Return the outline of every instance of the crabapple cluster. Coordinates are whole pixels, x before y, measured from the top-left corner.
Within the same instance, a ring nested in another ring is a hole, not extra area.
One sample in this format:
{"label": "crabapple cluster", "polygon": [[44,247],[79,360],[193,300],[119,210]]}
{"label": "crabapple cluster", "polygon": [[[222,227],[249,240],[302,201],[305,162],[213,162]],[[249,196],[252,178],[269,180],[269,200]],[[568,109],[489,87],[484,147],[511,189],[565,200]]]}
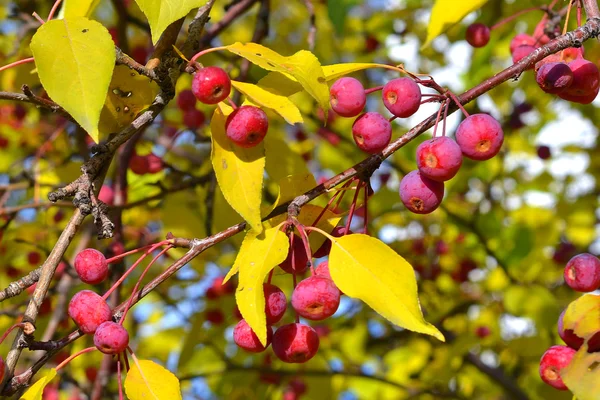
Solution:
{"label": "crabapple cluster", "polygon": [[[585,338],[578,336],[573,329],[567,329],[564,321],[566,310],[560,314],[558,321],[558,333],[561,339],[565,342],[566,346],[560,345],[550,347],[543,355],[540,362],[539,372],[542,380],[549,385],[559,390],[568,390],[561,377],[561,370],[569,365],[575,353],[585,343]],[[571,258],[567,263],[564,270],[564,279],[566,284],[572,289],[579,292],[591,292],[600,288],[600,260],[592,254],[586,253],[582,253]],[[591,353],[600,351],[600,331],[589,337],[587,341],[587,351]]]}
{"label": "crabapple cluster", "polygon": [[352,127],[352,135],[357,146],[366,153],[373,154],[379,153],[391,142],[392,128],[390,121],[378,112],[368,112],[361,114],[365,106],[367,92],[382,89],[382,101],[384,105],[394,118],[404,118],[412,116],[419,108],[421,103],[421,93],[419,85],[412,78],[398,78],[390,80],[382,87],[366,91],[361,82],[354,78],[348,77],[342,77],[334,82],[330,89],[330,106],[337,115],[348,118],[356,117]]}
{"label": "crabapple cluster", "polygon": [[[213,279],[210,287],[206,290],[205,295],[208,300],[216,300],[225,298],[231,295],[235,292],[235,287],[232,281],[228,281],[224,284],[224,277],[220,276]],[[214,325],[221,325],[225,320],[225,316],[222,310],[217,307],[211,306],[205,310],[204,315],[205,319]]]}
{"label": "crabapple cluster", "polygon": [[[211,66],[197,69],[193,76],[191,90],[185,90],[179,93],[177,100],[177,105],[183,112],[183,122],[190,129],[194,130],[200,128],[205,122],[205,116],[203,112],[196,109],[196,100],[207,105],[214,105],[227,99],[231,92],[231,81],[226,71],[219,67]],[[269,124],[267,115],[260,107],[245,105],[234,109],[225,122],[225,129],[227,137],[236,145],[243,148],[252,148],[262,142],[267,133]]]}
{"label": "crabapple cluster", "polygon": [[134,153],[131,157],[129,161],[129,169],[134,173],[138,175],[152,174],[160,172],[164,168],[164,164],[161,158],[156,155],[152,153],[145,155],[141,155]]}
{"label": "crabapple cluster", "polygon": [[[270,344],[276,356],[285,363],[304,363],[311,359],[319,349],[319,335],[314,328],[304,323],[298,322],[280,325],[273,333],[273,326],[281,321],[287,308],[287,297],[280,288],[270,283],[265,283],[263,287],[265,299],[265,310],[267,326],[267,344],[263,346],[257,336],[244,319],[238,322],[234,330],[234,342],[241,348],[251,353],[263,352]],[[322,321],[332,316],[338,309],[342,293],[331,278],[327,261],[322,261],[316,269],[311,268],[310,276],[300,281],[295,287],[291,296],[291,305],[296,315],[310,321]],[[295,235],[290,240],[290,247],[287,258],[279,265],[282,270],[289,274],[300,275],[307,271],[313,257],[323,257],[328,256],[331,249],[331,243],[328,239],[314,254],[308,255],[301,238]],[[344,228],[337,228],[331,234],[335,237],[342,237],[345,232]],[[289,390],[299,395],[298,390]]]}
{"label": "crabapple cluster", "polygon": [[496,155],[500,151],[504,138],[501,126],[497,120],[487,114],[473,114],[464,119],[457,128],[455,135],[456,141],[446,136],[435,137],[420,144],[416,150],[417,169],[404,176],[400,183],[400,197],[403,203],[411,212],[419,214],[428,214],[438,208],[444,196],[444,182],[453,178],[462,165],[462,156],[478,161],[488,160]]}

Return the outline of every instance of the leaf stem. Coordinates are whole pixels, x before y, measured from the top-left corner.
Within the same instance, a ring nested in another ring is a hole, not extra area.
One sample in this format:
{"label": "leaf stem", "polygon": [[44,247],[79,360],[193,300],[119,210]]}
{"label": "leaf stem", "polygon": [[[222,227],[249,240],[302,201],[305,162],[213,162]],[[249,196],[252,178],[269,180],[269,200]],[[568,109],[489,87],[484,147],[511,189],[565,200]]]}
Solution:
{"label": "leaf stem", "polygon": [[96,350],[96,347],[88,347],[70,356],[58,365],[55,369],[58,371],[66,365],[75,358],[79,356],[80,355]]}
{"label": "leaf stem", "polygon": [[50,21],[54,16],[54,15],[62,1],[63,0],[56,0],[53,6],[48,15],[47,20],[48,21]]}
{"label": "leaf stem", "polygon": [[25,324],[23,323],[17,323],[10,327],[0,338],[0,343],[1,345],[6,338],[14,329],[19,328],[23,328]]}
{"label": "leaf stem", "polygon": [[4,66],[0,67],[0,72],[16,66],[34,61],[34,58],[32,57],[24,59],[23,59]]}
{"label": "leaf stem", "polygon": [[191,58],[188,64],[189,65],[193,64],[197,59],[203,55],[208,54],[208,53],[227,49],[227,46],[222,46],[218,47],[215,47],[204,50],[197,53]]}

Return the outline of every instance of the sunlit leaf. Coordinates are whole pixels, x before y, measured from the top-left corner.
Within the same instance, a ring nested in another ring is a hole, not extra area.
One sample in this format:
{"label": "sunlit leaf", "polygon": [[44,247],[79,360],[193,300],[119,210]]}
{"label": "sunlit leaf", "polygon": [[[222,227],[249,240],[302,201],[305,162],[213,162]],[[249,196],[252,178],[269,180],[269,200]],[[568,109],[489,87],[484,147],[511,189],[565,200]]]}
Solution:
{"label": "sunlit leaf", "polygon": [[50,21],[41,26],[32,38],[31,48],[41,82],[51,99],[61,105],[88,133],[94,140],[98,142],[98,123],[111,78],[115,62],[114,44],[108,30],[99,23],[83,17],[76,17],[71,19],[55,20]]}
{"label": "sunlit leaf", "polygon": [[174,374],[160,365],[150,360],[140,360],[136,363],[130,362],[130,369],[127,373],[124,385],[127,397],[131,400],[144,400],[148,399],[161,400],[176,400],[182,398],[179,380]]}
{"label": "sunlit leaf", "polygon": [[145,76],[141,75],[124,65],[117,65],[114,70],[108,93],[100,116],[99,129],[101,133],[106,133],[117,132],[129,124],[139,112],[151,105],[154,98],[158,92],[158,85]]}
{"label": "sunlit leaf", "polygon": [[381,64],[373,63],[343,63],[337,64],[327,65],[322,67],[327,81],[335,80],[343,76],[362,70],[376,68],[390,69],[398,71],[398,68],[390,65]]}
{"label": "sunlit leaf", "polygon": [[329,95],[329,91],[323,71],[319,61],[315,55],[308,51],[302,50],[289,57],[283,56],[268,48],[255,43],[241,43],[237,42],[225,48],[231,52],[247,59],[251,62],[266,70],[279,72],[290,76],[297,80],[302,86],[319,104],[324,110],[328,110]]}
{"label": "sunlit leaf", "polygon": [[457,1],[453,0],[436,0],[432,10],[427,32],[427,38],[423,46],[424,47],[429,45],[431,41],[455,24],[459,22],[468,14],[482,7],[488,0]]}
{"label": "sunlit leaf", "polygon": [[254,103],[262,107],[271,109],[285,119],[289,124],[302,123],[303,119],[296,105],[289,100],[288,97],[273,93],[257,85],[243,82],[232,81],[232,86],[247,97]]}
{"label": "sunlit leaf", "polygon": [[335,239],[333,244],[329,260],[330,273],[333,279],[340,289],[348,296],[362,300],[374,310],[394,324],[413,331],[431,335],[444,342],[444,337],[438,329],[424,320],[418,299],[416,279],[413,269],[406,260],[378,239],[362,234],[353,234]]}
{"label": "sunlit leaf", "polygon": [[23,400],[42,400],[42,397],[44,389],[53,379],[57,373],[56,369],[53,368],[48,371],[46,375],[43,376],[32,385],[23,395],[20,399]]}
{"label": "sunlit leaf", "polygon": [[285,260],[289,247],[289,240],[284,232],[278,227],[272,227],[257,234],[253,231],[248,232],[240,249],[232,270],[239,270],[239,281],[236,293],[236,301],[241,314],[258,337],[262,344],[266,344],[267,332],[263,283],[268,273],[276,266]]}
{"label": "sunlit leaf", "polygon": [[172,23],[188,14],[192,9],[197,8],[205,4],[207,0],[136,0],[136,2],[148,20],[151,29],[152,43],[156,44],[158,40],[166,28]]}
{"label": "sunlit leaf", "polygon": [[592,353],[587,353],[587,344],[584,344],[577,352],[567,367],[559,371],[559,373],[564,383],[578,400],[597,400],[600,392],[600,381],[598,377],[600,362],[600,353],[596,352]]}
{"label": "sunlit leaf", "polygon": [[[262,231],[261,218],[261,201],[264,167],[265,169],[264,144],[261,143],[252,148],[243,148],[236,145],[226,137],[225,126],[226,117],[221,108],[216,108],[211,122],[212,144],[212,152],[211,159],[218,183],[225,198],[232,208],[244,218],[253,230],[258,232]],[[231,112],[229,107],[221,106],[224,110]]]}
{"label": "sunlit leaf", "polygon": [[591,294],[585,294],[569,304],[565,312],[563,319],[563,325],[565,330],[572,330],[578,336],[585,339],[588,339],[600,331],[600,296]]}
{"label": "sunlit leaf", "polygon": [[310,174],[309,170],[306,163],[299,154],[291,149],[288,142],[280,135],[276,131],[268,133],[264,140],[266,156],[266,163],[265,168],[270,178],[276,181],[286,180],[288,176],[297,176]]}
{"label": "sunlit leaf", "polygon": [[85,17],[89,17],[93,12],[97,6],[100,0],[65,0],[58,16],[58,18],[69,18],[82,16]]}

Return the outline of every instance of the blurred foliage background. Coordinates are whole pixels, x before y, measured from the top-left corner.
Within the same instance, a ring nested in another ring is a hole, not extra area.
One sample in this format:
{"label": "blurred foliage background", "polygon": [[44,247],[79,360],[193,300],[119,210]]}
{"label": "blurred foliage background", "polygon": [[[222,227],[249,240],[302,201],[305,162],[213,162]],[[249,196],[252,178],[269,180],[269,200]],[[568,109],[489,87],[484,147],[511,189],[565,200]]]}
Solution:
{"label": "blurred foliage background", "polygon": [[[241,234],[206,251],[135,307],[129,328],[135,353],[164,364],[181,378],[185,399],[281,399],[291,378],[300,377],[307,383],[306,399],[571,399],[541,383],[537,372],[540,355],[552,344],[561,343],[556,332],[557,317],[576,294],[562,284],[562,269],[571,256],[583,251],[600,254],[597,213],[599,162],[592,157],[598,150],[598,101],[583,107],[540,92],[530,71],[518,79],[501,85],[466,107],[469,112],[489,112],[501,121],[506,133],[502,155],[481,164],[466,159],[457,177],[446,184],[446,197],[440,209],[428,216],[414,215],[404,209],[398,197],[398,180],[415,166],[415,148],[430,132],[396,152],[371,178],[375,194],[369,201],[370,230],[408,260],[418,273],[420,298],[427,319],[445,332],[448,343],[395,328],[364,305],[345,297],[337,314],[319,327],[322,349],[307,365],[284,365],[268,354],[247,355],[232,343],[232,326],[237,322],[233,295],[210,300],[204,296],[216,277],[223,276],[231,266],[242,238]],[[464,42],[464,30],[473,20],[491,25],[527,7],[545,5],[544,1],[492,0],[434,41],[430,47],[422,48],[433,1],[409,0],[313,0],[316,26],[315,53],[323,65],[344,62],[402,63],[410,71],[432,75],[439,83],[458,93],[473,86],[511,64],[509,42],[518,32],[532,32],[544,13],[534,10],[493,31],[489,45],[474,50]],[[208,123],[192,130],[184,123],[182,113],[174,100],[158,120],[131,143],[110,168],[105,186],[119,181],[119,166],[128,160],[126,151],[160,156],[167,166],[159,172],[141,176],[126,172],[126,198],[116,199],[110,213],[119,225],[116,239],[97,241],[91,219],[81,230],[67,254],[71,259],[79,248],[94,247],[110,255],[120,245],[129,250],[162,238],[170,231],[176,236],[201,238],[241,221],[211,180],[193,180],[211,174]],[[46,193],[75,179],[92,143],[80,129],[64,118],[27,104],[0,100],[0,284],[1,288],[40,265],[57,239],[73,211],[71,203],[48,204]],[[318,180],[331,177],[366,157],[351,142],[351,119],[333,118],[324,128],[321,113],[307,94],[291,97],[304,113],[306,124],[292,128],[272,114],[268,146],[278,146],[267,161],[265,207],[277,197],[276,178],[305,164]],[[260,39],[263,44],[285,55],[307,48],[310,19],[305,2],[272,0],[268,12],[269,31],[264,36],[257,30],[259,1],[210,43],[214,46]],[[114,32],[120,48],[144,64],[152,49],[145,18],[132,0],[101,0],[92,16]],[[53,2],[34,0],[4,1],[0,8],[0,65],[31,56],[28,43],[37,26],[30,13],[47,14]],[[66,316],[65,303],[81,286],[68,266],[52,287],[47,309],[36,325],[44,339],[58,339],[76,328]],[[96,352],[73,361],[52,388],[63,399],[75,399],[91,393],[102,356]],[[256,83],[266,72],[226,53],[212,53],[202,58],[203,64],[223,66],[233,77]],[[18,93],[24,83],[40,94],[40,82],[29,64],[0,73],[0,89]],[[16,322],[27,303],[27,292],[1,303],[0,332]],[[398,75],[378,68],[354,74],[367,88],[379,85]],[[394,139],[438,109],[427,104],[412,118],[394,121]],[[586,58],[597,63],[600,46],[594,40],[585,44]],[[229,1],[218,0],[211,15],[214,24],[225,14]],[[291,294],[291,280],[278,269],[273,282]],[[367,109],[387,113],[376,93],[368,98]],[[114,377],[106,385],[103,398],[115,398],[117,389]],[[67,354],[88,346],[92,338],[83,338],[70,347]],[[452,135],[460,117],[457,113],[448,118],[448,135]],[[177,84],[178,91],[189,89],[191,78],[184,75]],[[36,353],[25,352],[19,367],[36,358]],[[112,271],[116,275],[136,259],[132,257]],[[154,276],[171,261],[165,259],[150,272]],[[121,291],[126,295],[136,281],[134,276]],[[212,109],[198,104],[209,121]],[[0,354],[8,352],[9,340],[0,347]],[[171,256],[182,255],[184,250],[173,250]]]}

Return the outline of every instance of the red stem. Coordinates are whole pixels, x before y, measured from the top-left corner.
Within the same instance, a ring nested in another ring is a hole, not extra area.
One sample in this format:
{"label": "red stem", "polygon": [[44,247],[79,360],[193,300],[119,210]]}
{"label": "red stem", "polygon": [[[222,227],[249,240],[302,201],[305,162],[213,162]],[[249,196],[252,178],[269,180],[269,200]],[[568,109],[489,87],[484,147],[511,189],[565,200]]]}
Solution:
{"label": "red stem", "polygon": [[174,246],[170,245],[164,249],[157,255],[153,258],[141,274],[132,291],[132,295],[130,297],[125,309],[124,308],[123,314],[119,322],[121,326],[123,324],[126,316],[131,306],[133,301],[134,295],[137,291],[143,279],[153,264],[164,254]]}
{"label": "red stem", "polygon": [[47,21],[49,21],[53,18],[56,11],[57,11],[58,7],[62,1],[63,0],[56,0],[47,18]]}
{"label": "red stem", "polygon": [[80,355],[96,350],[96,347],[88,347],[70,356],[58,365],[55,369],[58,371],[66,365],[75,358],[79,356]]}
{"label": "red stem", "polygon": [[154,244],[147,245],[130,251],[129,251],[107,259],[107,263],[110,264],[120,260],[125,257],[129,255],[134,254],[151,247],[155,246],[159,244],[161,245],[168,244],[171,242],[167,240],[165,240]]}
{"label": "red stem", "polygon": [[350,229],[350,227],[353,217],[359,193],[364,184],[362,181],[359,181],[356,188],[352,203],[351,204],[349,214],[347,220],[346,227],[345,225],[344,235],[347,235]]}
{"label": "red stem", "polygon": [[119,396],[119,400],[123,400],[122,380],[121,365],[121,364],[120,360],[117,360],[117,368],[118,386]]}
{"label": "red stem", "polygon": [[314,264],[313,266],[312,259],[312,253],[311,251],[307,233],[303,226],[297,221],[293,219],[293,222],[295,226],[298,230],[300,234],[301,239],[302,239],[305,250],[307,254],[307,258],[310,265],[311,275],[315,275]]}
{"label": "red stem", "polygon": [[465,117],[469,117],[469,114],[465,109],[460,101],[455,94],[450,91],[447,92],[447,93],[456,104],[465,116]]}
{"label": "red stem", "polygon": [[3,342],[6,338],[14,329],[19,328],[24,328],[25,323],[17,323],[10,327],[0,338],[0,344],[4,343]]}
{"label": "red stem", "polygon": [[443,108],[443,105],[440,105],[436,118],[436,119],[432,136],[434,138],[436,137],[438,124],[441,117],[441,113]]}
{"label": "red stem", "polygon": [[491,27],[490,28],[490,32],[522,15],[536,10],[545,11],[545,9],[541,7],[532,7],[520,11],[511,16],[508,17],[500,21]]}
{"label": "red stem", "polygon": [[23,59],[4,66],[0,67],[0,72],[16,66],[31,62],[35,61],[34,60],[33,56],[29,58]]}
{"label": "red stem", "polygon": [[365,94],[367,95],[374,92],[379,91],[383,89],[383,86],[375,86],[377,87],[370,88],[365,90]]}
{"label": "red stem", "polygon": [[365,184],[364,193],[364,200],[363,204],[364,210],[364,224],[363,233],[367,235],[368,235],[368,196],[369,198],[367,184]]}

